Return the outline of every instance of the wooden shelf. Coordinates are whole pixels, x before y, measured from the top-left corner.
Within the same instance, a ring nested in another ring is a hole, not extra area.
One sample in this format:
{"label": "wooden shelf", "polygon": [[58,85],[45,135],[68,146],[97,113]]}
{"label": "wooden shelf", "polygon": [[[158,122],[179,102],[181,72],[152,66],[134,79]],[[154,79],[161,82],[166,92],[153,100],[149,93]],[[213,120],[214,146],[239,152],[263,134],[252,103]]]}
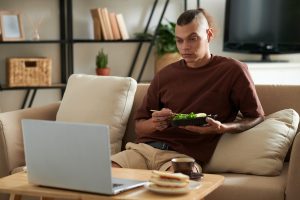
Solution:
{"label": "wooden shelf", "polygon": [[153,40],[147,39],[135,39],[119,40],[102,40],[86,39],[75,39],[74,38],[73,43],[133,43],[146,42],[150,42]]}
{"label": "wooden shelf", "polygon": [[61,43],[65,43],[68,41],[62,40],[39,40],[35,41],[31,40],[21,40],[19,41],[2,41],[1,40],[0,45],[3,44],[49,44],[53,43],[54,44]]}
{"label": "wooden shelf", "polygon": [[66,84],[60,83],[55,83],[57,84],[53,84],[49,86],[24,86],[10,87],[6,85],[0,85],[0,90],[16,90],[37,89],[64,89],[66,86]]}

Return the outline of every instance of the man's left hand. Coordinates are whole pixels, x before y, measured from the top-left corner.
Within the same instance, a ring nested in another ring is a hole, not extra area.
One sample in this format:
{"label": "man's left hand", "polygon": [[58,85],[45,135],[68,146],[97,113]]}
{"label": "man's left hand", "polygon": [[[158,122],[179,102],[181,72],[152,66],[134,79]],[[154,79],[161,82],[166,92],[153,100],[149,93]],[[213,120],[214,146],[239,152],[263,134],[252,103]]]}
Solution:
{"label": "man's left hand", "polygon": [[220,134],[224,133],[225,125],[221,123],[221,122],[208,117],[206,119],[207,125],[203,126],[195,126],[191,125],[185,126],[180,126],[180,128],[182,128],[192,132],[203,134]]}
{"label": "man's left hand", "polygon": [[221,122],[208,117],[206,119],[207,125],[202,127],[198,126],[183,126],[179,127],[195,133],[202,134],[215,134],[234,133],[239,133],[249,129],[255,126],[264,120],[264,116],[257,116],[259,117],[251,118],[244,118],[240,120],[234,122],[226,123],[221,123]]}

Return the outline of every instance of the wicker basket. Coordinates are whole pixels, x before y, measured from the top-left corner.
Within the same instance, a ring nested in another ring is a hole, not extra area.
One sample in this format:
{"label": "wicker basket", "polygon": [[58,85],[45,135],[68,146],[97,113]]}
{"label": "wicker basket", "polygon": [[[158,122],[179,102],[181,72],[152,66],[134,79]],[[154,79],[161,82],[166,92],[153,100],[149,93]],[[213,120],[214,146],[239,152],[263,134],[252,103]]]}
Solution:
{"label": "wicker basket", "polygon": [[50,58],[9,58],[7,61],[7,83],[9,87],[22,86],[47,86],[51,85],[51,74],[52,62]]}

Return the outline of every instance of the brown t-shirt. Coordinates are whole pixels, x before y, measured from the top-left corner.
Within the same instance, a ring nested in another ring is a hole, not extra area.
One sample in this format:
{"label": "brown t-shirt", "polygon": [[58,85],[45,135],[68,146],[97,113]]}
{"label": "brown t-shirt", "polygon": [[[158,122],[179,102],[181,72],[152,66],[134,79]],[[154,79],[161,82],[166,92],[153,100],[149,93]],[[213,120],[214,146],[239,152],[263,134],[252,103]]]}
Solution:
{"label": "brown t-shirt", "polygon": [[[170,65],[161,70],[154,78],[149,87],[147,94],[144,99],[143,103],[136,113],[135,119],[147,119],[151,118],[151,109],[159,110],[163,108],[169,108],[175,113],[188,113],[192,112],[197,113],[218,114],[217,120],[224,122],[229,122],[234,121],[239,110],[245,117],[254,117],[263,116],[264,114],[261,104],[257,96],[254,85],[247,68],[246,64],[240,62],[236,60],[219,56],[212,56],[210,62],[205,66],[198,68],[191,68],[187,67],[183,59]],[[137,134],[137,142],[162,141],[168,144],[176,151],[190,156],[194,158],[199,162],[207,162],[211,157],[220,137],[220,134],[198,134],[175,127],[170,127],[162,131],[156,131],[145,135]]]}

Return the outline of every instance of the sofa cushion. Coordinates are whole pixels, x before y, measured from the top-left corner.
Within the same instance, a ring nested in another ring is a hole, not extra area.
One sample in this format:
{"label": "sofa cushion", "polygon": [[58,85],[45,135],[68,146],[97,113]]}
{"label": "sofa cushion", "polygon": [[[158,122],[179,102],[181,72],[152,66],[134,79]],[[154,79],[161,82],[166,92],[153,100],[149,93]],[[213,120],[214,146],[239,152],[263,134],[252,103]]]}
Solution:
{"label": "sofa cushion", "polygon": [[205,171],[213,173],[216,172],[228,172],[275,176],[280,174],[283,164],[284,159],[296,133],[299,121],[299,115],[292,109],[286,109],[273,113],[266,117],[265,121],[248,130],[238,134],[224,134],[221,138],[211,159],[205,167]]}
{"label": "sofa cushion", "polygon": [[122,139],[125,131],[127,122],[130,114],[137,85],[136,81],[129,77],[99,76],[74,74],[69,78],[66,89],[61,104],[57,113],[56,120],[61,121],[107,124],[110,128],[110,133],[111,153],[114,154],[120,151]]}
{"label": "sofa cushion", "polygon": [[286,182],[289,164],[285,164],[282,170],[282,173],[278,176],[259,176],[243,174],[227,173],[219,174],[225,177],[224,183],[205,198],[205,200],[282,200],[286,199],[285,194]]}

